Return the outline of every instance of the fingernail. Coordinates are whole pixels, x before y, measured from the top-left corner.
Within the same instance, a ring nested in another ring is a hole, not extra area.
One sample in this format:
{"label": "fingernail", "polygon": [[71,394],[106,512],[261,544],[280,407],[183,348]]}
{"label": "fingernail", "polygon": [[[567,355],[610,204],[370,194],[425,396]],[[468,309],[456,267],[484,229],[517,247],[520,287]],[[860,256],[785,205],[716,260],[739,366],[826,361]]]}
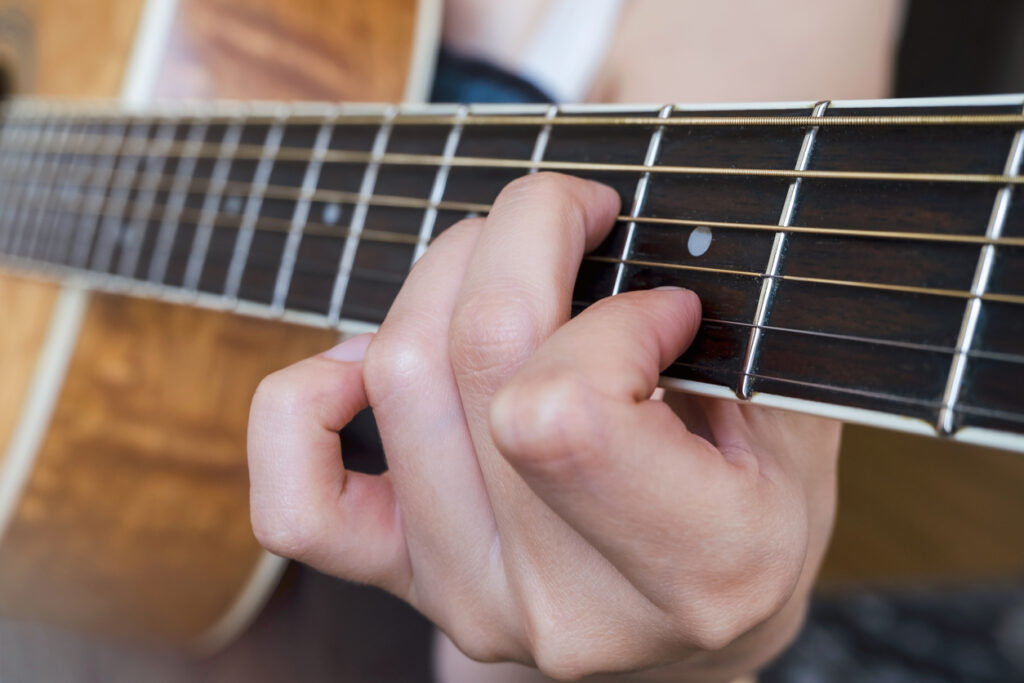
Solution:
{"label": "fingernail", "polygon": [[334,360],[350,362],[362,360],[369,344],[373,337],[372,333],[366,333],[348,339],[321,354],[323,356]]}
{"label": "fingernail", "polygon": [[685,288],[680,287],[676,286],[660,286],[655,288],[654,287],[654,291],[684,291]]}

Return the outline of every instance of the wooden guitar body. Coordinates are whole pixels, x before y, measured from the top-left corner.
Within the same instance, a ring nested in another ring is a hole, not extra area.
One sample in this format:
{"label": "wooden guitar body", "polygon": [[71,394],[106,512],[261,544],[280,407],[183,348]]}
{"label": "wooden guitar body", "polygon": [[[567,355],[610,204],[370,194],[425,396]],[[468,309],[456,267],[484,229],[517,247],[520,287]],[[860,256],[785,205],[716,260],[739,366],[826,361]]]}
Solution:
{"label": "wooden guitar body", "polygon": [[[187,646],[216,647],[242,628],[272,588],[284,562],[263,552],[253,539],[249,522],[245,438],[248,404],[257,382],[270,371],[328,347],[338,339],[336,332],[100,293],[0,273],[0,463],[0,614]],[[180,0],[153,83],[156,97],[393,101],[422,95],[423,74],[406,83],[415,44],[430,52],[436,26],[435,3],[412,0],[338,1],[312,0]],[[0,60],[18,92],[61,97],[117,97],[126,75],[153,47],[135,29],[160,20],[161,3],[138,0],[31,0],[0,3]]]}
{"label": "wooden guitar body", "polygon": [[[250,531],[245,456],[246,419],[252,391],[264,375],[336,342],[338,321],[289,324],[198,307],[122,296],[77,286],[74,273],[50,281],[0,270],[0,618],[36,620],[210,651],[240,631],[274,585],[284,561],[261,552]],[[154,98],[399,101],[423,98],[437,37],[439,0],[0,0],[0,69],[15,92],[47,96],[121,98],[130,104]],[[1024,547],[1019,543],[1024,463],[1018,454],[854,426],[846,432],[835,539],[823,572],[824,583],[1019,575],[1024,563]],[[536,147],[548,162],[583,150],[567,124],[561,134],[467,132],[461,139],[482,158],[498,154],[531,158]],[[381,200],[378,207],[416,218],[414,227],[391,242],[403,269],[423,224],[420,212]],[[498,164],[496,173],[455,172],[467,188],[478,182],[496,192],[501,178],[514,173]],[[431,129],[438,165],[448,168],[453,160],[444,155],[452,111]],[[455,197],[447,213],[464,215],[491,197]],[[392,199],[424,199],[434,185],[416,182],[418,189],[400,188]],[[647,149],[650,127],[642,129],[642,148],[623,134],[622,149]],[[800,131],[787,150],[796,151],[805,135]],[[730,360],[743,362],[744,342]],[[626,177],[631,197],[637,181]],[[721,152],[709,143],[703,155]],[[347,191],[330,186],[335,199]]]}

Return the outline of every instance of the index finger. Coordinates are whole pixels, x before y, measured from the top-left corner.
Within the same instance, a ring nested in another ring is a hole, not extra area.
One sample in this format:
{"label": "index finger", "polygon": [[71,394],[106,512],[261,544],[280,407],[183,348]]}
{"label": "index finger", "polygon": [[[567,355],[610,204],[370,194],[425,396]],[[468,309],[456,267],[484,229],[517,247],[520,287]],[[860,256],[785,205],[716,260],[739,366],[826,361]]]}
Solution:
{"label": "index finger", "polygon": [[451,337],[453,366],[471,410],[477,393],[486,400],[513,370],[529,357],[541,342],[568,319],[574,282],[584,252],[597,246],[610,230],[619,209],[619,198],[613,189],[595,182],[552,173],[540,173],[515,180],[500,193],[479,237],[452,318]]}

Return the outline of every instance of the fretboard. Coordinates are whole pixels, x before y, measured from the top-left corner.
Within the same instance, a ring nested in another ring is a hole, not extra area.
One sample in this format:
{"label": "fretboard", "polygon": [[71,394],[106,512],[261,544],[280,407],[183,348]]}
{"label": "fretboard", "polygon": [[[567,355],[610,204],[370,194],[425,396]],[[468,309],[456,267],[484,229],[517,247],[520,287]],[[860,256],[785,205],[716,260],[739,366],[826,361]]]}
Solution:
{"label": "fretboard", "polygon": [[0,252],[5,263],[121,290],[352,331],[380,324],[413,263],[438,233],[470,214],[486,214],[500,189],[516,177],[546,169],[603,181],[622,195],[622,213],[608,240],[584,260],[574,294],[574,314],[598,299],[628,290],[675,284],[696,290],[703,302],[703,325],[695,344],[664,373],[666,385],[1024,449],[1024,199],[1020,195],[1024,96],[936,101],[829,102],[748,107],[524,107],[244,106],[224,104],[140,113],[29,101],[7,104],[0,119]]}

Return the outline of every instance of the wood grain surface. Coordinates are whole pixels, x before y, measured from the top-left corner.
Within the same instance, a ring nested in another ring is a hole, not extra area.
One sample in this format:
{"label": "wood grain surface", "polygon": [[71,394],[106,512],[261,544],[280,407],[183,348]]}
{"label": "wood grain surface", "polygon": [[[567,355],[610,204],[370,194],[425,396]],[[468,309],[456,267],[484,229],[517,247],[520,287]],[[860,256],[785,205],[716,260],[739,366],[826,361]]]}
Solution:
{"label": "wood grain surface", "polygon": [[1,472],[8,446],[20,416],[23,402],[29,390],[36,366],[37,359],[48,329],[51,312],[58,288],[51,283],[0,274],[0,319],[7,321],[0,336],[0,376],[3,386],[0,396],[0,468]]}
{"label": "wood grain surface", "polygon": [[416,0],[375,0],[371,2],[319,0],[258,0],[243,3],[232,0],[181,0],[156,92],[158,98],[192,97],[237,99],[395,101],[401,99],[410,59]]}
{"label": "wood grain surface", "polygon": [[1021,542],[1021,522],[1024,518],[1024,458],[1020,454],[913,435],[848,425],[844,430],[839,473],[839,505],[832,543],[822,568],[821,588],[826,589],[868,584],[885,585],[970,582],[1018,578],[1024,575],[1024,546]]}
{"label": "wood grain surface", "polygon": [[259,553],[249,525],[245,437],[249,401],[260,378],[288,362],[314,353],[331,345],[334,333],[104,295],[93,299],[48,436],[0,550],[0,602],[6,615],[35,617],[81,627],[184,642],[211,624],[233,601]]}
{"label": "wood grain surface", "polygon": [[[49,622],[186,646],[210,628],[238,596],[261,552],[249,526],[245,438],[249,399],[258,381],[269,372],[331,346],[338,333],[147,301],[98,294],[92,298],[47,437],[0,547],[0,615]],[[374,2],[181,0],[157,91],[161,97],[230,97],[292,99],[401,99],[411,43],[416,0]],[[20,82],[25,90],[47,95],[116,97],[142,3],[137,0],[37,0],[17,7],[31,22],[35,79]],[[50,314],[55,287],[2,276],[0,294],[5,322],[0,331],[5,388],[0,436],[10,430]]]}

